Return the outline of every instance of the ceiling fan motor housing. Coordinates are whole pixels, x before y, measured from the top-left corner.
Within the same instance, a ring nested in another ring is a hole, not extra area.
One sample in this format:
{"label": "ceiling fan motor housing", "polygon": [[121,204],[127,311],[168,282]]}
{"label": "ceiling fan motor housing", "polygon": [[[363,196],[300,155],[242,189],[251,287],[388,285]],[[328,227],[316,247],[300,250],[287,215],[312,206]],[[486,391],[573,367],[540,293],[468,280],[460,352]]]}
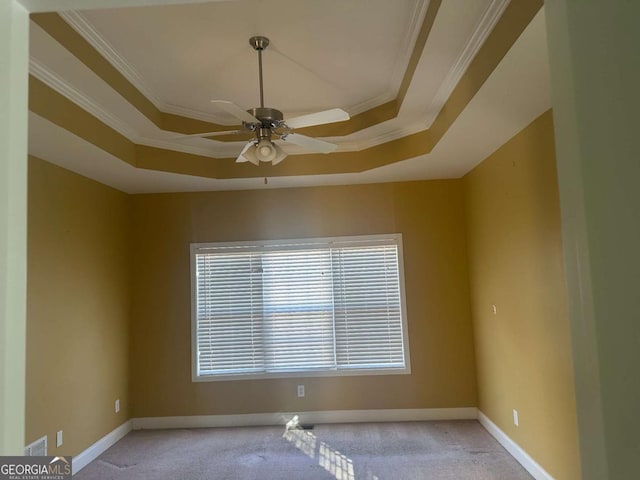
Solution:
{"label": "ceiling fan motor housing", "polygon": [[263,127],[272,128],[276,128],[280,126],[283,122],[284,118],[282,112],[276,109],[265,107],[257,107],[246,111],[261,121]]}

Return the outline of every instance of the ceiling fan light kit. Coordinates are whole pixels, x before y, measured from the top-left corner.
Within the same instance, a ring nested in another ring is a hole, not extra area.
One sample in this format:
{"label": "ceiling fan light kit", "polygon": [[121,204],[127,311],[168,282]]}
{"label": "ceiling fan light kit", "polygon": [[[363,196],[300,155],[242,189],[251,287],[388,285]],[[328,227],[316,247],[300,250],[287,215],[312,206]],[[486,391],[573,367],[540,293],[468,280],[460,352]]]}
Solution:
{"label": "ceiling fan light kit", "polygon": [[238,157],[237,162],[247,161],[255,165],[259,165],[259,162],[270,162],[275,165],[281,162],[287,155],[279,146],[268,140],[260,140],[257,144],[249,143],[247,149]]}
{"label": "ceiling fan light kit", "polygon": [[[242,122],[243,130],[254,133],[255,137],[245,145],[236,160],[237,163],[248,162],[258,166],[262,162],[270,162],[273,166],[279,163],[288,155],[281,147],[273,142],[272,137],[298,145],[309,151],[316,153],[329,153],[337,150],[337,145],[321,140],[295,133],[294,129],[349,120],[349,114],[341,109],[337,108],[305,115],[286,120],[280,110],[264,106],[263,70],[262,65],[262,53],[270,43],[268,38],[261,36],[254,36],[249,39],[250,44],[258,54],[260,107],[245,110],[229,101],[215,100],[211,102],[222,110],[232,115]],[[225,132],[214,132],[183,136],[179,138],[216,136],[243,132],[236,130]]]}

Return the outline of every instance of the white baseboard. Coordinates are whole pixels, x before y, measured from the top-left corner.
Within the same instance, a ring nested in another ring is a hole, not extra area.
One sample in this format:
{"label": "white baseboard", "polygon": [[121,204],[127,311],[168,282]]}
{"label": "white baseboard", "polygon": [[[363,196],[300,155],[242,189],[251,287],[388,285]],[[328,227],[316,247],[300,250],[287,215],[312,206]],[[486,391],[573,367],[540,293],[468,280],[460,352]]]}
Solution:
{"label": "white baseboard", "polygon": [[301,424],[379,422],[477,419],[477,408],[473,407],[464,408],[405,409],[349,410],[251,414],[159,417],[148,417],[136,418],[132,420],[134,430],[145,429],[196,428],[209,427],[258,426],[285,425],[294,415],[298,415]]}
{"label": "white baseboard", "polygon": [[101,438],[79,454],[72,457],[72,472],[74,475],[109,448],[131,431],[133,423],[131,419],[124,423],[112,431]]}
{"label": "white baseboard", "polygon": [[537,480],[554,480],[552,476],[547,472],[528,454],[496,425],[484,414],[478,410],[478,420],[481,424],[507,451],[511,455]]}

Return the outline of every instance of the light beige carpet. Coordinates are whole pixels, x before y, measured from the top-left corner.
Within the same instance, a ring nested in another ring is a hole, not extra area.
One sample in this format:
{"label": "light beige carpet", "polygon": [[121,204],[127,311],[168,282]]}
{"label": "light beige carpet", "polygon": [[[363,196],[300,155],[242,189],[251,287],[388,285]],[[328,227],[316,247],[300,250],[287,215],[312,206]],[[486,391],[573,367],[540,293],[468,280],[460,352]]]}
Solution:
{"label": "light beige carpet", "polygon": [[75,476],[76,480],[184,479],[189,480],[220,479],[289,480],[412,480],[417,479],[480,480],[493,479],[516,480],[533,478],[475,421],[424,422],[316,425],[313,430],[279,427],[225,428],[133,431]]}

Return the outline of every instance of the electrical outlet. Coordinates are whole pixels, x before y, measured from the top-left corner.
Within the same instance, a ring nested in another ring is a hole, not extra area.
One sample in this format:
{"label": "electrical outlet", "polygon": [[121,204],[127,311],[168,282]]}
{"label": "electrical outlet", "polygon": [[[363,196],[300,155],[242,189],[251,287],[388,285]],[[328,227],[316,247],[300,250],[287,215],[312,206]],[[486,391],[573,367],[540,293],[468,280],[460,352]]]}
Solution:
{"label": "electrical outlet", "polygon": [[515,426],[519,426],[519,417],[518,412],[515,408],[513,411],[513,421]]}
{"label": "electrical outlet", "polygon": [[63,431],[61,430],[56,433],[56,447],[58,447],[62,446],[63,442]]}
{"label": "electrical outlet", "polygon": [[120,409],[120,401],[121,400],[117,399],[115,401],[115,413],[119,413]]}
{"label": "electrical outlet", "polygon": [[300,397],[304,397],[305,395],[305,386],[303,385],[298,385],[297,388],[297,396]]}

